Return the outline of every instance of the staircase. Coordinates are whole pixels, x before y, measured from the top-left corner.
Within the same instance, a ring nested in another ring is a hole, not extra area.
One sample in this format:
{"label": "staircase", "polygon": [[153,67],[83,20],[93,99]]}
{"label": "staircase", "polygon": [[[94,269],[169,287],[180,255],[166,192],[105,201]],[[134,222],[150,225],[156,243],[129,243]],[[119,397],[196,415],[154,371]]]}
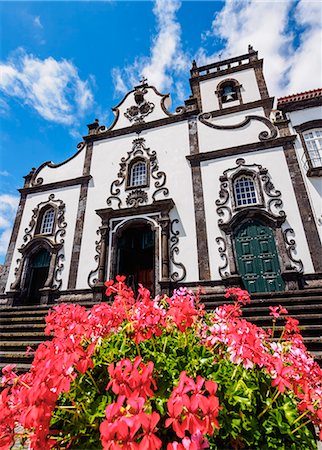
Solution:
{"label": "staircase", "polygon": [[[0,370],[8,364],[16,364],[16,372],[20,373],[29,370],[33,357],[33,352],[26,353],[27,348],[31,347],[34,351],[40,343],[50,338],[43,333],[46,325],[45,318],[49,310],[54,305],[30,305],[28,306],[0,307]],[[81,306],[90,307],[94,305],[90,302],[80,302]]]}
{"label": "staircase", "polygon": [[[243,307],[243,317],[266,329],[272,327],[272,319],[269,315],[269,306],[276,306],[280,304],[287,309],[290,315],[298,320],[305,343],[308,349],[318,362],[322,366],[322,291],[312,289],[282,293],[268,293],[251,295],[251,304]],[[52,305],[48,306],[31,306],[0,307],[0,369],[8,364],[16,364],[18,373],[29,369],[33,356],[32,351],[26,356],[26,350],[28,346],[35,348],[47,338],[44,333],[45,323],[44,319]],[[209,293],[203,294],[202,299],[208,311],[218,306],[229,302],[220,294]],[[277,320],[276,334],[282,329],[283,320]],[[91,307],[93,303],[87,302],[80,303],[86,307]]]}
{"label": "staircase", "polygon": [[[322,291],[317,289],[301,290],[285,292],[278,292],[254,294],[251,295],[251,303],[242,307],[243,317],[248,320],[264,329],[272,328],[272,317],[268,314],[270,313],[269,306],[276,306],[280,305],[284,307],[288,310],[288,314],[299,321],[299,325],[306,347],[318,363],[322,366]],[[223,294],[213,294],[209,293],[202,295],[202,300],[205,305],[206,310],[211,310],[220,305],[226,304],[228,299],[223,299]],[[283,328],[284,319],[277,319],[275,330],[275,336],[279,336]]]}

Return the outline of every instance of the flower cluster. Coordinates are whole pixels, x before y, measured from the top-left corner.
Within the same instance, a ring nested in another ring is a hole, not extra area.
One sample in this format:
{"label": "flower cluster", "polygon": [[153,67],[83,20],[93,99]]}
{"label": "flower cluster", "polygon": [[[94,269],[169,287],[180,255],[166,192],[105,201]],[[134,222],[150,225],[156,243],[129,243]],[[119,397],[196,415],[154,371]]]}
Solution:
{"label": "flower cluster", "polygon": [[[184,370],[180,375],[180,380],[178,385],[173,391],[167,404],[170,417],[166,421],[164,426],[168,427],[171,425],[177,436],[182,439],[187,439],[186,435],[186,431],[190,433],[192,442],[199,436],[210,435],[214,434],[215,428],[219,429],[219,424],[217,419],[219,412],[219,401],[215,394],[217,390],[217,384],[210,380],[205,381],[201,376],[197,377],[196,382],[191,378],[187,376]],[[168,444],[168,449],[175,448],[174,443]]]}
{"label": "flower cluster", "polygon": [[[18,376],[11,365],[3,368],[2,389],[0,396],[0,450],[8,450],[18,438],[23,443],[27,440],[30,449],[39,450],[72,448],[137,449],[197,450],[210,447],[263,448],[268,441],[271,448],[295,448],[303,450],[316,448],[315,438],[308,425],[313,424],[320,428],[322,438],[322,371],[305,348],[298,321],[288,316],[287,310],[280,305],[269,309],[274,321],[272,330],[264,330],[242,318],[242,307],[250,302],[248,291],[236,288],[228,289],[224,296],[232,302],[218,307],[211,313],[206,313],[194,293],[183,288],[176,290],[171,297],[167,296],[152,298],[148,290],[140,286],[137,297],[124,283],[125,278],[120,276],[114,281],[106,281],[106,294],[115,301],[95,305],[89,310],[79,305],[63,304],[55,306],[46,319],[46,335],[53,334],[52,340],[42,343],[36,350],[30,371]],[[276,318],[286,321],[280,336],[274,336]]]}

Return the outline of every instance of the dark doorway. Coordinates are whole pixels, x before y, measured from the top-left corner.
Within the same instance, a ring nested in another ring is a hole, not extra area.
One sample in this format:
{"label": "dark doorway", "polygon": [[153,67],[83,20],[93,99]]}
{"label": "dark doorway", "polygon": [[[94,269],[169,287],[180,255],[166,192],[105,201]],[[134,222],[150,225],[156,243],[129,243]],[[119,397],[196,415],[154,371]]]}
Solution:
{"label": "dark doorway", "polygon": [[284,290],[284,283],[282,277],[276,248],[274,235],[271,228],[255,221],[249,221],[240,227],[235,236],[235,245],[239,272],[243,280],[245,287],[250,293],[259,292],[271,292]]}
{"label": "dark doorway", "polygon": [[148,224],[138,224],[127,228],[124,230],[118,239],[117,252],[117,262],[116,266],[117,274],[124,275],[127,277],[126,282],[134,291],[136,294],[138,285],[140,283],[149,290],[154,296],[154,280],[155,276],[154,271],[154,262],[155,258],[154,245],[154,233]]}
{"label": "dark doorway", "polygon": [[27,274],[28,278],[26,281],[27,285],[27,289],[26,304],[38,304],[40,301],[41,293],[40,291],[44,286],[48,276],[50,263],[51,255],[47,250],[41,249],[35,254],[31,257],[30,264],[30,268]]}

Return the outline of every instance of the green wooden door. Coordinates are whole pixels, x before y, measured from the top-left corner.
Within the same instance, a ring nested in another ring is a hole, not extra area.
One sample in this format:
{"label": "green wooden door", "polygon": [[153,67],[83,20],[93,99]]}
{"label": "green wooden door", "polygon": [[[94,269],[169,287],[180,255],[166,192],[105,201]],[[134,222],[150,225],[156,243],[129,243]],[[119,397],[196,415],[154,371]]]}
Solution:
{"label": "green wooden door", "polygon": [[280,291],[284,290],[284,283],[281,274],[279,262],[277,254],[274,236],[272,229],[257,222],[253,221],[249,221],[242,226],[235,235],[235,246],[237,257],[237,261],[239,272],[244,282],[245,287],[250,293],[257,292],[267,292]]}

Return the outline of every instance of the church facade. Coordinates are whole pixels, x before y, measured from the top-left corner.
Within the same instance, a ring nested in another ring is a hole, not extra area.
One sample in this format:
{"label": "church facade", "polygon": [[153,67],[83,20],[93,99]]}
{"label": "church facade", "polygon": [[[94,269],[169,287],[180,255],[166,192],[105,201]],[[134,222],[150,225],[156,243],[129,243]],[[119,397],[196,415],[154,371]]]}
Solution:
{"label": "church facade", "polygon": [[114,108],[115,120],[108,128],[96,120],[88,126],[88,133],[74,155],[62,163],[46,162],[26,175],[2,276],[1,304],[44,304],[57,301],[101,300],[104,292],[104,281],[120,274],[126,275],[128,284],[135,289],[140,282],[156,294],[183,285],[218,293],[230,286],[241,286],[253,293],[322,288],[322,225],[321,221],[322,131],[322,89],[278,99],[277,110],[273,110],[274,98],[269,96],[263,73],[263,61],[250,46],[247,54],[200,67],[193,62],[190,79],[191,95],[175,112],[169,112],[170,96],[161,94],[144,79]]}

